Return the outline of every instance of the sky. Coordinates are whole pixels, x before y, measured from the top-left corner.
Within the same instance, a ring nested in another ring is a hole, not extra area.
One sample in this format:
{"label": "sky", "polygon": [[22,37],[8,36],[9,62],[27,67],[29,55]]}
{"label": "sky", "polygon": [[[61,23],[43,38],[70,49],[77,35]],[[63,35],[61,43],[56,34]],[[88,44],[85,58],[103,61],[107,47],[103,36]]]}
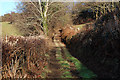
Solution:
{"label": "sky", "polygon": [[3,16],[4,14],[12,12],[13,11],[17,11],[15,10],[16,6],[16,2],[6,2],[8,1],[4,2],[0,1],[0,16]]}
{"label": "sky", "polygon": [[[10,1],[6,1],[2,0],[3,1],[0,0],[0,16],[3,16],[4,14],[11,13],[13,11],[17,11],[15,10],[17,3],[13,1],[15,0]],[[76,0],[74,0],[74,1],[75,1]]]}

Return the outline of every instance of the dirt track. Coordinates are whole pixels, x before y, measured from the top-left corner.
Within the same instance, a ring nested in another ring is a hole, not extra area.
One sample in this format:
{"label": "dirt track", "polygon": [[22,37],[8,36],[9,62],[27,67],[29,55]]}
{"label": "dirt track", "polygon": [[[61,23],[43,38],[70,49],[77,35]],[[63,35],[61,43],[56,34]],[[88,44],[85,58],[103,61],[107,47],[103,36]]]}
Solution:
{"label": "dirt track", "polygon": [[[55,43],[54,49],[51,50],[49,54],[50,58],[49,56],[49,62],[48,60],[49,64],[49,69],[50,71],[47,75],[48,78],[84,78],[86,77],[81,74],[84,74],[84,73],[81,73],[83,72],[76,70],[79,68],[83,68],[81,67],[79,66],[83,64],[80,63],[78,68],[77,66],[76,68],[76,64],[75,66],[76,62],[78,65],[79,61],[75,60],[77,59],[72,57],[71,55],[70,57],[70,54],[67,49],[65,45],[66,44],[61,43],[60,41],[54,40],[54,45]],[[88,71],[86,67],[84,70],[86,71],[87,70]],[[85,74],[86,74],[90,75],[88,74],[89,72],[87,74],[87,72]],[[74,59],[73,61],[72,58]],[[89,76],[88,78],[90,78]]]}

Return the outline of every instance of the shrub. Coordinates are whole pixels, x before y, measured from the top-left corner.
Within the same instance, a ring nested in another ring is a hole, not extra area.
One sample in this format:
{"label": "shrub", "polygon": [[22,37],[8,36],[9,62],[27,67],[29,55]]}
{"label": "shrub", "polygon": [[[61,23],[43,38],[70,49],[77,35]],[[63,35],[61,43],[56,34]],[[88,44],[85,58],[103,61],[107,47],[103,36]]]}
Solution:
{"label": "shrub", "polygon": [[[47,57],[45,56],[49,50],[50,49],[49,45],[50,44],[50,40],[49,40],[48,39],[41,35],[41,36],[22,37],[16,37],[12,36],[4,38],[2,42],[2,57],[3,67],[2,72],[3,78],[25,78],[36,77],[37,79],[37,76],[41,77],[41,73],[45,70],[42,69],[46,66],[47,66]],[[49,42],[48,44],[48,40]]]}
{"label": "shrub", "polygon": [[[120,21],[115,20],[113,16],[115,15],[112,12],[111,14],[107,14],[104,16],[99,20],[95,23],[94,29],[89,30],[84,30],[78,34],[73,37],[72,38],[67,46],[72,55],[74,55],[76,57],[84,64],[90,69],[94,71],[98,76],[98,77],[103,78],[115,78],[119,77],[120,69],[119,71],[120,63],[120,58],[119,60],[120,54],[120,25]],[[106,16],[105,21],[103,18]],[[110,16],[112,17],[110,19],[109,15]],[[119,15],[118,18],[119,20]]]}

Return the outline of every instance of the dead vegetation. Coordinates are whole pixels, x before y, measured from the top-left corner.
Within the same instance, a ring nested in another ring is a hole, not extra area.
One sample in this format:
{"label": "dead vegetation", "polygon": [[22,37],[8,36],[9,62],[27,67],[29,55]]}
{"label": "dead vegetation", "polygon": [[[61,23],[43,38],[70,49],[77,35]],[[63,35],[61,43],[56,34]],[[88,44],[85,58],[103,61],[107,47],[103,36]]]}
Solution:
{"label": "dead vegetation", "polygon": [[47,53],[52,47],[49,45],[53,45],[51,44],[49,39],[45,38],[45,36],[38,36],[24,37],[20,36],[22,37],[17,37],[9,36],[11,37],[7,37],[2,40],[2,63],[3,61],[2,70],[2,77],[5,78],[39,78],[44,77],[40,74],[45,73],[44,68],[48,66],[47,57],[46,55],[49,53]]}

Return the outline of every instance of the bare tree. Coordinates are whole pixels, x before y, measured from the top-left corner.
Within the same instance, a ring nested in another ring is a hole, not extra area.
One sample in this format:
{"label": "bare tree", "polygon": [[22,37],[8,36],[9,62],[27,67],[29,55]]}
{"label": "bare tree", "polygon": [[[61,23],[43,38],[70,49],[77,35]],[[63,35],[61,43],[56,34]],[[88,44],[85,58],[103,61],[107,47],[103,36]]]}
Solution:
{"label": "bare tree", "polygon": [[[73,7],[74,11],[73,9],[74,13],[76,10],[76,14],[78,12],[79,13],[83,10],[88,9],[86,10],[90,10],[91,9],[94,14],[95,12],[94,18],[95,16],[96,20],[100,18],[102,16],[109,12],[111,12],[115,10],[117,6],[118,8],[119,6],[119,2],[91,2],[93,3],[89,2],[81,2],[83,3],[78,3],[75,7],[74,9]],[[113,0],[113,1],[114,1],[115,0]],[[79,8],[80,8],[80,9],[79,10]]]}
{"label": "bare tree", "polygon": [[49,30],[47,29],[50,29],[50,25],[49,26],[48,28],[48,23],[50,24],[50,23],[53,19],[53,17],[56,21],[56,19],[59,20],[63,20],[59,17],[62,16],[63,18],[63,16],[69,8],[67,6],[70,4],[59,2],[60,3],[55,2],[51,2],[48,0],[45,2],[41,2],[41,0],[38,0],[38,2],[31,2],[33,1],[29,2],[21,2],[19,6],[18,4],[18,10],[20,10],[19,13],[20,11],[22,15],[23,13],[22,17],[23,15],[22,19],[24,20],[23,23],[24,25],[26,22],[26,20],[32,18],[30,19],[34,19],[34,21],[27,21],[27,24],[25,26],[31,25],[37,22],[39,22],[39,24],[40,25],[36,26],[33,25],[40,34],[42,32],[39,32],[41,28],[41,30],[45,33],[43,34],[48,35]]}

